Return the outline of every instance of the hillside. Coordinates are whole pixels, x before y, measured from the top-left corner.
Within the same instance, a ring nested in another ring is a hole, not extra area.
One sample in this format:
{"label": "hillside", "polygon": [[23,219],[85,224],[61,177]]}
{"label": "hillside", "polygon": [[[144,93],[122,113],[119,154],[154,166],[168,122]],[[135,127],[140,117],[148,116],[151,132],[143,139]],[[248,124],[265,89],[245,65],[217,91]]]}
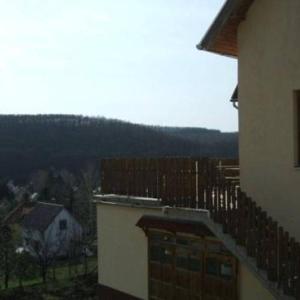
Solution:
{"label": "hillside", "polygon": [[184,139],[191,142],[200,144],[204,147],[209,149],[208,156],[218,156],[233,157],[237,157],[238,141],[238,133],[230,132],[222,132],[218,130],[202,128],[184,127],[186,128],[176,127],[158,127],[159,130],[166,133],[171,136]]}
{"label": "hillside", "polygon": [[154,127],[134,124],[117,120],[101,118],[92,118],[70,115],[0,115],[0,177],[19,179],[25,178],[32,172],[38,169],[46,169],[52,166],[58,168],[66,168],[76,172],[89,162],[96,163],[103,157],[147,157],[170,156],[204,156],[237,157],[237,133],[222,133],[221,131],[196,128]]}

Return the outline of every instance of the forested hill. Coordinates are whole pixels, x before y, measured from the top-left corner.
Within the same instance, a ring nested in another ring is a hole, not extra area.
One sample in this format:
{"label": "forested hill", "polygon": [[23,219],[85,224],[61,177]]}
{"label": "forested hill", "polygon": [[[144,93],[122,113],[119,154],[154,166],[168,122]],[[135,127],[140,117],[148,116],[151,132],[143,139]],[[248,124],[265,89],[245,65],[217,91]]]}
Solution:
{"label": "forested hill", "polygon": [[154,127],[134,124],[117,120],[101,118],[93,118],[69,115],[0,115],[0,177],[19,179],[25,178],[38,169],[47,169],[51,167],[69,169],[73,171],[78,171],[87,163],[98,163],[101,158],[108,157],[141,157],[176,156],[202,156],[237,157],[237,133],[223,133],[219,131],[195,128]]}

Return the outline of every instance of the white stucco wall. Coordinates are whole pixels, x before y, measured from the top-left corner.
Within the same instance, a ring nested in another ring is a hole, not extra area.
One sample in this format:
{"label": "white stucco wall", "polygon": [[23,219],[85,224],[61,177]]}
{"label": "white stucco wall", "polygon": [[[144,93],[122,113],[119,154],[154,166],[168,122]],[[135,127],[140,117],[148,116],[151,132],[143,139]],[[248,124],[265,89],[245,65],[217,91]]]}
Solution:
{"label": "white stucco wall", "polygon": [[[144,215],[162,215],[162,209],[157,209],[128,207],[120,205],[97,203],[97,210],[98,253],[98,282],[103,285],[142,299],[148,299],[148,245],[147,238],[143,231],[136,225],[137,221]],[[238,274],[238,286],[239,300],[251,300],[255,299],[274,300],[273,296],[267,291],[261,283],[244,265],[240,264]]]}
{"label": "white stucco wall", "polygon": [[[44,234],[44,241],[50,245],[54,245],[59,248],[59,251],[61,255],[66,253],[68,250],[69,244],[71,240],[80,240],[82,236],[82,227],[69,212],[64,208],[55,218],[51,224],[47,229]],[[61,220],[67,220],[67,226],[66,230],[60,231],[59,224]]]}
{"label": "white stucco wall", "polygon": [[254,2],[249,11],[246,20],[240,24],[238,37],[239,57],[239,130],[241,181],[242,188],[265,210],[287,230],[300,241],[299,213],[300,209],[300,169],[294,167],[295,161],[295,136],[293,94],[294,90],[300,89],[300,0],[261,0]]}
{"label": "white stucco wall", "polygon": [[147,238],[144,232],[136,224],[143,215],[157,215],[161,214],[161,209],[142,208],[130,207],[118,205],[110,205],[97,203],[97,221],[98,243],[98,269],[99,283],[117,290],[142,299],[148,299],[148,248]]}
{"label": "white stucco wall", "polygon": [[248,270],[246,266],[241,263],[239,266],[238,286],[238,290],[239,300],[251,300],[255,299],[260,300],[276,300],[273,296],[252,273]]}

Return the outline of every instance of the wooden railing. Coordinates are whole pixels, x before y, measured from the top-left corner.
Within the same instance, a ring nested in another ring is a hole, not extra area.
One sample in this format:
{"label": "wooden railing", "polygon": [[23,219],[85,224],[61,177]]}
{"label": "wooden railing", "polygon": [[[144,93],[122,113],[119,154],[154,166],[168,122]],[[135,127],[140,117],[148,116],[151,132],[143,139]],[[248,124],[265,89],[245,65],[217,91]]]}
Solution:
{"label": "wooden railing", "polygon": [[118,194],[132,196],[151,197],[161,199],[163,205],[209,210],[211,218],[216,222],[222,225],[224,232],[230,234],[236,241],[238,245],[245,247],[247,255],[255,259],[257,268],[266,272],[268,280],[275,283],[280,291],[287,295],[300,299],[300,244],[274,220],[259,206],[250,198],[240,190],[236,162],[231,160],[177,158],[167,159],[118,159],[102,161],[102,193],[107,194]]}
{"label": "wooden railing", "polygon": [[167,205],[175,205],[181,207],[193,207],[195,208],[202,207],[200,195],[206,186],[214,185],[228,178],[228,181],[234,180],[238,181],[237,160],[177,158],[163,158],[161,159],[111,159],[102,161],[102,172],[101,180],[102,192],[106,194],[116,194],[145,197],[159,198]]}

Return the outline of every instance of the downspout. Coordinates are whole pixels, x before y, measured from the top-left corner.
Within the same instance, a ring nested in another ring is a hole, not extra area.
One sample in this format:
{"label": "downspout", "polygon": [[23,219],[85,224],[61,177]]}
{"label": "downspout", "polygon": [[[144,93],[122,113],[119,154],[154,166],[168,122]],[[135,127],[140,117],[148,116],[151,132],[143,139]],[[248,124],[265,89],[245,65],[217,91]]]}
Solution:
{"label": "downspout", "polygon": [[238,99],[233,99],[229,100],[232,102],[233,107],[237,109],[238,110],[239,109],[238,104]]}
{"label": "downspout", "polygon": [[231,97],[230,102],[232,102],[234,108],[238,109],[239,108],[238,105],[238,87],[237,85]]}

